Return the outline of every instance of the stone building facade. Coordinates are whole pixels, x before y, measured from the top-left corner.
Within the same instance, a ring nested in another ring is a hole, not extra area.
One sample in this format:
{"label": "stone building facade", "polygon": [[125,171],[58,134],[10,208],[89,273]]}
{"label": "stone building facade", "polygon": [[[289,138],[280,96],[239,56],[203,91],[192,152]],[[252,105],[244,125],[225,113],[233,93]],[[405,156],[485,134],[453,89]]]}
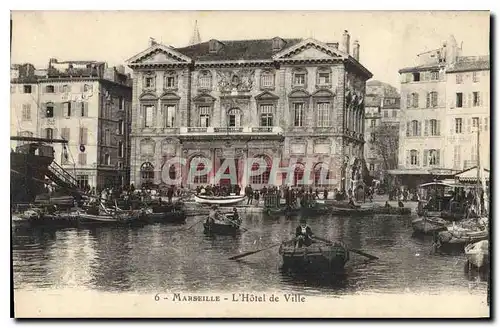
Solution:
{"label": "stone building facade", "polygon": [[[152,42],[149,48],[129,59],[127,63],[133,71],[132,129],[131,141],[132,147],[131,180],[138,186],[146,183],[163,184],[175,180],[190,187],[218,183],[227,183],[258,188],[270,184],[280,185],[291,184],[323,185],[319,178],[319,171],[337,183],[331,187],[341,188],[351,187],[351,178],[358,179],[357,171],[363,155],[364,138],[363,134],[365,82],[373,75],[359,63],[359,42],[353,42],[353,55],[349,55],[350,37],[346,30],[341,43],[325,43],[312,39],[285,39],[217,41],[212,40],[181,48],[176,48]],[[215,173],[229,170],[236,173],[233,179],[218,180]],[[271,173],[276,166],[294,168],[289,175]],[[207,163],[212,169],[206,174],[187,179],[192,171],[203,171]],[[174,158],[184,158],[186,163],[175,165]],[[262,161],[250,165],[255,157]],[[252,174],[257,170],[262,173]]]}
{"label": "stone building facade", "polygon": [[[84,61],[68,61],[60,62],[55,59],[50,59],[48,68],[40,70],[34,70],[28,75],[19,76],[15,66],[12,73],[11,84],[11,134],[52,139],[68,139],[68,145],[53,144],[55,162],[76,178],[81,188],[87,186],[101,188],[114,185],[124,185],[129,183],[130,149],[129,136],[131,117],[130,113],[132,96],[131,79],[124,71],[124,67],[107,67],[106,62]],[[21,116],[21,124],[16,123]]]}

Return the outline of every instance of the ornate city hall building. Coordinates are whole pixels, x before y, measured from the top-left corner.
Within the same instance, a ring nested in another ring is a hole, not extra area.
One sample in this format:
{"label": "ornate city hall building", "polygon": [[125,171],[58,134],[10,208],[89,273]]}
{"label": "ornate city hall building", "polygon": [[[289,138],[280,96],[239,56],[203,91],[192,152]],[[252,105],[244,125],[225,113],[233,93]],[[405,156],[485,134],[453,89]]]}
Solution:
{"label": "ornate city hall building", "polygon": [[[325,43],[312,39],[283,39],[219,41],[215,39],[181,48],[176,48],[151,41],[149,48],[129,59],[127,63],[133,72],[132,130],[131,139],[131,182],[138,186],[145,183],[166,184],[165,177],[176,179],[189,187],[214,183],[236,183],[228,180],[215,181],[215,173],[222,166],[235,168],[238,185],[242,186],[251,185],[256,189],[269,184],[300,184],[304,176],[309,176],[307,185],[322,186],[324,181],[319,179],[321,172],[336,183],[328,188],[352,188],[354,180],[359,180],[364,141],[364,98],[366,81],[373,76],[359,61],[360,44],[354,40],[350,54],[350,36],[346,30],[340,43]],[[277,158],[282,168],[293,162],[293,178],[282,173],[275,179],[270,180],[271,167]],[[211,163],[212,171],[188,180],[190,170],[204,171],[200,157]],[[268,166],[263,170],[244,163],[253,158],[261,158]],[[171,158],[185,158],[186,165],[173,165]],[[253,170],[263,171],[258,175],[248,174]]]}

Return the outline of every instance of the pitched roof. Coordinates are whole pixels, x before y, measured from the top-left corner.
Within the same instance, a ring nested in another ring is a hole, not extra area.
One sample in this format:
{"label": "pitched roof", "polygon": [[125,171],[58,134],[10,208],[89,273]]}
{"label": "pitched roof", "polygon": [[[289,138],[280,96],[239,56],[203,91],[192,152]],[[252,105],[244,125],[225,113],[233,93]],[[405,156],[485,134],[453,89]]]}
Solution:
{"label": "pitched roof", "polygon": [[[220,50],[215,53],[209,53],[209,42],[204,42],[181,48],[175,48],[175,50],[191,58],[196,61],[208,61],[231,60],[271,60],[276,51],[273,51],[273,39],[262,39],[258,40],[237,40],[219,41],[224,45]],[[303,39],[284,39],[285,43],[284,47],[282,49],[292,46],[300,42]]]}
{"label": "pitched roof", "polygon": [[482,56],[480,57],[459,57],[457,62],[447,70],[447,73],[471,71],[490,70],[490,63],[489,56]]}

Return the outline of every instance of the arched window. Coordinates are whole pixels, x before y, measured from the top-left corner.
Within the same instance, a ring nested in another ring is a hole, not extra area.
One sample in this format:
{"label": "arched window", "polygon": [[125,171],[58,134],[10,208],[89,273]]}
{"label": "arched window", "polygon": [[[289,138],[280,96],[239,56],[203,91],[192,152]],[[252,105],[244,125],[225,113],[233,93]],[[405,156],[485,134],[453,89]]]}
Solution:
{"label": "arched window", "polygon": [[208,71],[202,71],[199,73],[198,80],[198,87],[201,89],[205,89],[210,90],[212,87],[212,76],[210,72]]}
{"label": "arched window", "polygon": [[51,118],[54,117],[54,104],[51,102],[49,102],[45,104],[46,109],[46,113],[45,117],[47,118]]}
{"label": "arched window", "polygon": [[302,181],[304,173],[304,165],[301,163],[296,163],[294,172],[294,176],[293,185],[296,186],[300,183],[303,184],[304,182]]}
{"label": "arched window", "polygon": [[439,154],[438,150],[434,149],[430,149],[428,152],[428,158],[425,160],[428,160],[428,164],[431,165],[439,165]]}
{"label": "arched window", "polygon": [[52,134],[54,134],[54,130],[51,128],[46,128],[45,130],[45,134],[47,139],[53,139],[54,135]]}
{"label": "arched window", "polygon": [[[271,170],[271,161],[269,157],[264,155],[257,156],[257,158],[259,158],[263,159],[266,163],[266,167],[264,171],[259,175],[252,175],[251,178],[251,183],[254,184],[268,184]],[[254,171],[261,170],[260,165],[259,163],[253,163],[251,171]]]}
{"label": "arched window", "polygon": [[104,156],[104,163],[105,165],[109,165],[111,164],[110,157],[110,156],[107,152]]}
{"label": "arched window", "polygon": [[141,177],[141,182],[142,184],[147,183],[152,183],[154,180],[154,167],[150,162],[146,162],[142,164],[140,169]]}
{"label": "arched window", "polygon": [[418,108],[419,106],[419,98],[418,93],[413,93],[411,94],[412,100],[412,107],[414,108]]}
{"label": "arched window", "polygon": [[327,186],[328,184],[327,182],[330,178],[330,172],[328,166],[324,163],[320,162],[315,165],[314,170],[314,185],[317,187]]}
{"label": "arched window", "polygon": [[233,108],[228,111],[228,115],[227,119],[228,121],[228,127],[240,127],[241,125],[241,115],[242,117],[241,110],[238,108]]}
{"label": "arched window", "polygon": [[177,174],[175,166],[172,164],[171,166],[170,164],[169,171],[169,177],[171,180],[175,180],[177,178]]}
{"label": "arched window", "polygon": [[430,122],[430,135],[433,136],[438,136],[440,134],[439,129],[438,121],[435,119],[431,119]]}

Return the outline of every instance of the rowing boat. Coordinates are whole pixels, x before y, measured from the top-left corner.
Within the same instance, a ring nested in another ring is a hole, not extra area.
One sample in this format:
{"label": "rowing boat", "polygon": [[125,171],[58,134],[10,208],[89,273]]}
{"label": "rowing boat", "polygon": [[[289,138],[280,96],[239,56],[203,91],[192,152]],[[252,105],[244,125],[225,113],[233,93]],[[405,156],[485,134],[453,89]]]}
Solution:
{"label": "rowing boat", "polygon": [[481,268],[485,266],[489,265],[489,240],[483,240],[481,241],[465,246],[465,254],[469,264],[477,268]]}
{"label": "rowing boat", "polygon": [[228,234],[236,234],[240,232],[240,228],[241,222],[240,220],[233,220],[232,214],[225,214],[223,220],[212,220],[209,218],[203,223],[204,229],[204,233],[209,234],[219,234],[223,235]]}
{"label": "rowing boat", "polygon": [[431,235],[437,232],[447,230],[447,226],[448,222],[440,218],[430,217],[420,217],[415,219],[411,223],[413,229],[415,233],[424,234],[429,234]]}
{"label": "rowing boat", "polygon": [[233,205],[238,203],[244,200],[246,197],[245,195],[217,196],[216,196],[195,195],[195,200],[197,203],[206,204],[227,205]]}
{"label": "rowing boat", "polygon": [[478,220],[473,219],[461,221],[459,225],[454,224],[445,231],[439,232],[436,238],[436,244],[437,248],[444,248],[448,247],[459,246],[463,247],[468,244],[486,240],[489,238],[489,231],[488,226],[482,218]]}
{"label": "rowing boat", "polygon": [[346,263],[349,259],[349,250],[342,242],[328,243],[321,243],[313,242],[310,246],[300,247],[296,247],[296,243],[294,240],[285,242],[280,245],[279,253],[282,257],[283,261],[283,269],[292,271],[301,272],[319,273],[330,272],[337,272],[342,271]]}
{"label": "rowing boat", "polygon": [[348,207],[342,208],[337,207],[333,206],[335,207],[331,207],[330,213],[334,215],[344,216],[361,215],[372,215],[376,214],[383,215],[407,215],[411,214],[411,208],[387,207],[382,207],[362,208],[358,207],[352,208],[346,208]]}

